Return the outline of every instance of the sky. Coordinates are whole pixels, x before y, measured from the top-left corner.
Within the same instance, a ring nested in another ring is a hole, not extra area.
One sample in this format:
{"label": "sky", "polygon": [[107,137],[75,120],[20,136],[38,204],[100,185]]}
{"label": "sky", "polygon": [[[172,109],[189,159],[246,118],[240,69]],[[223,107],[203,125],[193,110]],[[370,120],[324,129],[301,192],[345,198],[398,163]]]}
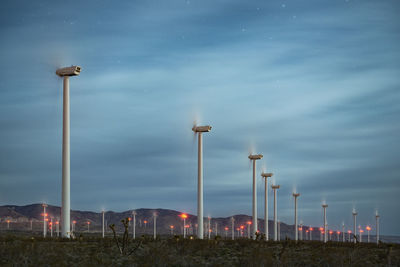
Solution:
{"label": "sky", "polygon": [[[268,1],[210,0],[68,1],[22,1],[3,1],[0,16],[0,205],[12,204],[21,205],[44,202],[54,205],[61,204],[62,130],[62,80],[54,72],[59,67],[77,65],[82,67],[81,75],[70,78],[71,116],[71,209],[98,211],[102,209],[120,211],[138,208],[167,208],[195,214],[197,205],[197,152],[196,137],[191,130],[194,123],[213,126],[211,132],[204,135],[204,214],[215,218],[235,214],[251,214],[252,170],[248,157],[249,153],[262,153],[265,157],[257,163],[258,217],[263,218],[264,185],[260,175],[263,170],[275,173],[269,184],[279,184],[278,197],[279,220],[293,224],[293,191],[299,192],[299,219],[306,225],[321,226],[323,221],[321,204],[326,201],[329,228],[341,229],[341,225],[352,226],[352,209],[358,210],[358,224],[375,226],[375,211],[381,215],[381,234],[399,235],[400,205],[398,198],[400,191],[400,47],[400,3],[395,0],[352,0]],[[269,188],[270,219],[272,219],[272,192]]]}

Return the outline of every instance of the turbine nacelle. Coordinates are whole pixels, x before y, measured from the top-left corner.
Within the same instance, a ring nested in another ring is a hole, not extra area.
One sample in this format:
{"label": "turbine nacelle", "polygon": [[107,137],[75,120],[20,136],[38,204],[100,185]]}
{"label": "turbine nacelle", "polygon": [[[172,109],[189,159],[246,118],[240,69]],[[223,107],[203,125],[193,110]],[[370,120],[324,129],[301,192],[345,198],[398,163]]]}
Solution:
{"label": "turbine nacelle", "polygon": [[208,125],[204,126],[193,126],[192,130],[196,133],[199,132],[210,132],[212,127]]}
{"label": "turbine nacelle", "polygon": [[273,175],[273,173],[263,173],[265,172],[261,173],[261,176],[265,178],[272,177]]}
{"label": "turbine nacelle", "polygon": [[300,193],[293,193],[294,194],[292,194],[294,198],[295,196],[295,198],[300,196]]}
{"label": "turbine nacelle", "polygon": [[247,157],[251,160],[259,160],[263,158],[263,155],[261,154],[252,154]]}
{"label": "turbine nacelle", "polygon": [[81,71],[81,67],[79,66],[70,66],[72,67],[68,67],[60,68],[56,70],[56,74],[61,77],[68,76],[75,76],[79,75]]}
{"label": "turbine nacelle", "polygon": [[280,185],[272,185],[271,188],[274,189],[279,189],[280,187]]}
{"label": "turbine nacelle", "polygon": [[329,206],[327,204],[323,204],[322,206],[323,208],[327,208]]}

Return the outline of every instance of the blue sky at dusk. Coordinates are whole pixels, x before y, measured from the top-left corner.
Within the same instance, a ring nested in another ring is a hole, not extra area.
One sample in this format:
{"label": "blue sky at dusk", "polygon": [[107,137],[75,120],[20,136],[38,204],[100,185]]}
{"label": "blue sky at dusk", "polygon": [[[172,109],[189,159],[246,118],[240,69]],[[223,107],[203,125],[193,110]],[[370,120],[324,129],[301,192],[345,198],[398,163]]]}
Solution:
{"label": "blue sky at dusk", "polygon": [[[274,181],[282,186],[278,193],[279,218],[286,223],[293,223],[293,190],[299,191],[299,218],[307,225],[322,225],[322,201],[328,202],[328,224],[335,229],[343,223],[350,225],[352,208],[358,209],[360,225],[375,224],[375,211],[380,210],[383,234],[399,234],[400,204],[400,104],[400,1],[354,0],[344,1],[322,0],[298,1],[162,1],[142,0],[138,1],[3,1],[0,16],[0,205],[11,204],[20,205],[45,201],[54,205],[61,204],[62,80],[55,75],[56,68],[73,64],[82,66],[81,76],[70,78],[71,95],[71,209],[120,211],[137,208],[168,208],[196,214],[197,170],[197,147],[192,130],[193,121],[214,126],[212,131],[204,135],[204,214],[216,217],[251,213],[252,169],[247,157],[249,152],[262,153],[265,157],[256,165],[259,174],[264,169],[274,173]],[[258,212],[263,217],[263,183],[258,174]]]}

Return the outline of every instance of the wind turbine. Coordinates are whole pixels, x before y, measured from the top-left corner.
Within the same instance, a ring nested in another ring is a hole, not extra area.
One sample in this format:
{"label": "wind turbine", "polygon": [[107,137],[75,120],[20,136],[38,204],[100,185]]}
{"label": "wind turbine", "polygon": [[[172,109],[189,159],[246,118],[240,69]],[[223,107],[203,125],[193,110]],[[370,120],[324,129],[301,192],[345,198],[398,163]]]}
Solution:
{"label": "wind turbine", "polygon": [[234,220],[235,222],[234,217],[231,217],[231,226],[232,236],[232,240],[234,240]]}
{"label": "wind turbine", "polygon": [[135,239],[136,235],[136,215],[137,215],[136,211],[132,211],[133,221],[133,239]]}
{"label": "wind turbine", "polygon": [[194,125],[192,129],[195,134],[198,134],[198,190],[197,194],[198,200],[197,210],[198,230],[197,235],[199,239],[203,239],[204,232],[203,229],[203,150],[202,137],[202,133],[206,132],[210,132],[212,127],[208,125],[206,126],[200,126]]}
{"label": "wind turbine", "polygon": [[345,242],[345,225],[343,221],[342,226],[342,242]]}
{"label": "wind turbine", "polygon": [[102,236],[104,239],[105,235],[105,212],[106,211],[102,210]]}
{"label": "wind turbine", "polygon": [[210,239],[211,231],[211,218],[212,217],[208,216],[208,239]]}
{"label": "wind turbine", "polygon": [[153,214],[153,223],[154,221],[153,225],[154,229],[153,230],[153,235],[155,240],[156,238],[156,222],[157,214],[155,211]]}
{"label": "wind turbine", "polygon": [[56,227],[57,237],[61,236],[60,235],[59,226],[59,219],[58,217],[56,223]]}
{"label": "wind turbine", "polygon": [[47,223],[46,221],[47,217],[46,208],[48,205],[44,203],[42,204],[43,210],[43,237],[46,237],[47,233]]}
{"label": "wind turbine", "polygon": [[265,240],[267,241],[269,240],[268,217],[268,183],[267,181],[268,177],[272,177],[273,175],[273,173],[264,173],[264,172],[260,174],[265,180],[265,192],[264,211],[264,222],[265,236]]}
{"label": "wind turbine", "polygon": [[50,229],[51,237],[53,237],[53,217],[51,217],[50,225]]}
{"label": "wind turbine", "polygon": [[248,157],[249,159],[253,161],[253,190],[252,209],[252,219],[253,231],[252,235],[254,240],[256,238],[256,234],[258,230],[257,219],[257,196],[256,177],[256,160],[259,160],[263,158],[263,155],[261,154],[250,154]]}
{"label": "wind turbine", "polygon": [[328,242],[327,241],[327,233],[328,235],[327,230],[328,230],[327,227],[326,211],[326,208],[329,206],[326,204],[322,204],[323,211],[324,217],[324,243]]}
{"label": "wind turbine", "polygon": [[277,241],[278,239],[278,233],[277,216],[277,192],[276,190],[280,188],[280,185],[272,185],[271,188],[273,189],[274,193],[274,241]]}
{"label": "wind turbine", "polygon": [[183,220],[183,230],[184,238],[186,238],[186,227],[185,229],[186,223],[186,218],[188,218],[188,215],[184,213],[180,215],[179,215]]}
{"label": "wind turbine", "polygon": [[353,242],[355,243],[357,242],[356,237],[357,232],[356,225],[356,218],[358,213],[357,213],[355,209],[354,208],[352,213],[353,217],[353,233],[354,237],[353,238]]}
{"label": "wind turbine", "polygon": [[294,193],[292,194],[294,198],[295,208],[294,220],[295,224],[295,241],[298,241],[298,232],[297,215],[297,198],[301,195],[298,193]]}
{"label": "wind turbine", "polygon": [[380,232],[379,224],[379,220],[380,216],[379,215],[377,211],[375,216],[376,218],[376,243],[379,244],[379,234],[380,236],[379,230]]}
{"label": "wind turbine", "polygon": [[69,76],[75,76],[80,75],[81,67],[77,66],[72,66],[70,67],[61,68],[56,70],[56,74],[61,77],[63,77],[63,131],[62,154],[62,198],[61,219],[61,223],[62,237],[70,238],[70,105],[69,82]]}
{"label": "wind turbine", "polygon": [[367,243],[370,243],[370,234],[371,228],[368,224],[368,226],[366,226],[367,234]]}

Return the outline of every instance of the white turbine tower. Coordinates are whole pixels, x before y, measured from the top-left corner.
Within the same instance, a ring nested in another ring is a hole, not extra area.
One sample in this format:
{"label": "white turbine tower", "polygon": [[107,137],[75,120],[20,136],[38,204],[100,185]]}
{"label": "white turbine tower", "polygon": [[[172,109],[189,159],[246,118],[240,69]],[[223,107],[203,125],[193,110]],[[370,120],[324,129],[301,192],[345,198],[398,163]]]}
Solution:
{"label": "white turbine tower", "polygon": [[379,219],[380,217],[377,211],[376,213],[376,217],[375,215],[376,219],[376,243],[379,244],[379,233],[380,235],[379,230],[380,232],[379,225]]}
{"label": "white turbine tower", "polygon": [[63,131],[62,154],[62,197],[61,220],[61,225],[62,237],[70,238],[70,110],[69,77],[72,76],[76,76],[80,74],[81,68],[78,66],[73,66],[57,69],[56,74],[61,77],[63,77]]}
{"label": "white turbine tower", "polygon": [[261,175],[265,180],[265,191],[264,210],[264,222],[265,236],[265,240],[268,241],[269,239],[268,219],[268,183],[267,181],[268,177],[272,177],[273,175],[273,173],[264,173],[264,171]]}
{"label": "white turbine tower", "polygon": [[102,236],[104,239],[105,235],[105,212],[103,209],[102,214]]}
{"label": "white turbine tower", "polygon": [[47,220],[46,208],[48,205],[44,203],[42,204],[43,208],[43,237],[46,237],[47,233],[47,223],[46,218]]}
{"label": "white turbine tower", "polygon": [[327,226],[326,213],[326,209],[328,206],[327,204],[323,204],[322,207],[323,207],[324,221],[324,243],[328,242],[327,241]]}
{"label": "white turbine tower", "polygon": [[234,221],[235,221],[233,216],[232,218],[231,216],[231,226],[232,240],[234,240]]}
{"label": "white turbine tower", "polygon": [[356,218],[358,213],[357,213],[355,209],[354,208],[352,213],[353,217],[353,242],[355,243],[357,242],[356,237],[357,233],[356,224]]}
{"label": "white turbine tower", "polygon": [[136,235],[136,215],[137,215],[136,211],[132,211],[133,221],[133,239],[135,239]]}
{"label": "white turbine tower", "polygon": [[153,214],[153,226],[154,230],[153,228],[153,234],[155,240],[156,238],[156,222],[157,214],[155,211]]}
{"label": "white turbine tower", "polygon": [[274,241],[277,241],[278,239],[278,232],[277,215],[277,192],[276,190],[280,188],[280,185],[272,185],[271,188],[273,189],[274,193]]}
{"label": "white turbine tower", "polygon": [[249,159],[253,161],[253,190],[252,209],[252,222],[253,228],[252,235],[253,239],[256,239],[256,234],[258,230],[257,219],[257,196],[256,177],[256,160],[258,160],[262,159],[263,155],[261,154],[252,154],[248,156]]}
{"label": "white turbine tower", "polygon": [[194,125],[192,129],[196,135],[197,133],[198,135],[198,193],[197,214],[197,218],[198,230],[197,235],[199,239],[203,239],[204,233],[203,228],[204,230],[203,217],[203,150],[202,137],[202,133],[206,132],[210,132],[212,127],[210,126],[198,126]]}
{"label": "white turbine tower", "polygon": [[301,195],[298,193],[294,193],[292,194],[294,198],[295,207],[294,212],[295,212],[294,215],[295,231],[295,241],[299,240],[298,239],[298,232],[297,215],[297,198]]}

